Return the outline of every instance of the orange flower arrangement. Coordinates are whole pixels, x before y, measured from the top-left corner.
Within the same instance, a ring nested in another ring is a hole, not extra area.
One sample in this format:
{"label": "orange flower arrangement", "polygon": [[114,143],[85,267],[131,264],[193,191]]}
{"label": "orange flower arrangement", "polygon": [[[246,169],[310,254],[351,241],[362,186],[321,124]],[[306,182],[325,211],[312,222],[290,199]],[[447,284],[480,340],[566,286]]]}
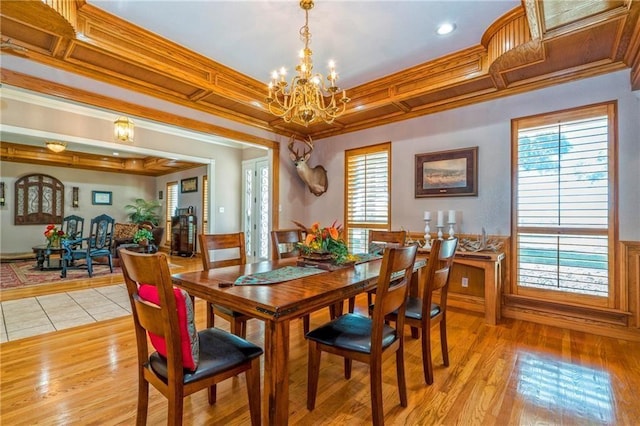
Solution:
{"label": "orange flower arrangement", "polygon": [[293,221],[297,226],[306,232],[306,237],[304,242],[298,243],[297,246],[303,254],[308,255],[314,253],[329,254],[335,263],[340,264],[356,260],[356,257],[348,253],[347,245],[342,236],[342,225],[337,225],[335,221],[331,226],[325,227],[321,227],[318,222],[313,223],[311,227],[309,228],[297,221]]}
{"label": "orange flower arrangement", "polygon": [[55,224],[49,224],[44,232],[44,234],[47,239],[49,246],[55,246],[59,245],[60,240],[66,238],[66,234],[62,230],[57,228]]}

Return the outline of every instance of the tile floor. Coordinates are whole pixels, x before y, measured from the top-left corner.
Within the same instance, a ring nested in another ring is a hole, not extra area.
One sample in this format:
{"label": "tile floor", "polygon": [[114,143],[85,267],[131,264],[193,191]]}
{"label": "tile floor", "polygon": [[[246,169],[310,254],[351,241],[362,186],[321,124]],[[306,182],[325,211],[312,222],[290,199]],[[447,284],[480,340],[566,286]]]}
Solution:
{"label": "tile floor", "polygon": [[0,302],[0,342],[6,342],[54,331],[118,317],[130,314],[131,310],[125,284],[117,285],[21,299],[4,302]]}

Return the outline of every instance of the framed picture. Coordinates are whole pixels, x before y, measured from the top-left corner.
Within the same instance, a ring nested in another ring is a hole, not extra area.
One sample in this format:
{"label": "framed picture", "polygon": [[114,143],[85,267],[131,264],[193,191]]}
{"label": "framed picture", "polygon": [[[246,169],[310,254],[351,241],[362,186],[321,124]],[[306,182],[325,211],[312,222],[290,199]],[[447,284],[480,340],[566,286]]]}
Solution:
{"label": "framed picture", "polygon": [[477,183],[477,159],[478,147],[421,154],[415,156],[416,167],[415,176],[415,197],[471,196],[477,196],[478,192]]}
{"label": "framed picture", "polygon": [[92,204],[95,205],[112,205],[112,192],[110,191],[92,191]]}
{"label": "framed picture", "polygon": [[181,193],[197,192],[198,177],[193,177],[192,178],[182,179],[181,182]]}

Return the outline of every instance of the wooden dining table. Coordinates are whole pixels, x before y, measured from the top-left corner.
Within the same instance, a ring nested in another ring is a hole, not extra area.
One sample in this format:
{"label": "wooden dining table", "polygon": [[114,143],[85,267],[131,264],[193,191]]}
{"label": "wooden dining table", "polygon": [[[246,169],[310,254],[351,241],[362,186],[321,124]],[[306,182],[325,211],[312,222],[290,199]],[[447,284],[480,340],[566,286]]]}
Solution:
{"label": "wooden dining table", "polygon": [[270,425],[287,425],[289,410],[289,338],[291,321],[323,308],[339,304],[343,301],[362,292],[375,288],[381,267],[381,259],[318,274],[267,285],[231,285],[239,277],[273,270],[286,266],[295,266],[297,258],[289,258],[214,269],[207,271],[181,273],[172,275],[174,284],[194,296],[265,321],[264,357],[263,423]]}

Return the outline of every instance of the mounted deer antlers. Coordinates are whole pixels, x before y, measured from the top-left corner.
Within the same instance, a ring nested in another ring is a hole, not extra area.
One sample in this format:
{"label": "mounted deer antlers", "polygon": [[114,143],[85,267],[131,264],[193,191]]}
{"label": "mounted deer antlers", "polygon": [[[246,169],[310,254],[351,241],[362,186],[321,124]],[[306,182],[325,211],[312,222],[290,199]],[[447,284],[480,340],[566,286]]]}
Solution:
{"label": "mounted deer antlers", "polygon": [[296,166],[297,172],[301,179],[308,185],[309,189],[314,195],[319,196],[326,192],[328,185],[327,172],[320,164],[311,169],[307,163],[313,150],[313,142],[311,137],[309,135],[308,140],[302,140],[309,148],[308,152],[305,148],[302,155],[300,155],[298,150],[293,151],[293,146],[295,142],[295,135],[292,135],[289,142],[288,148],[290,152],[290,157]]}

